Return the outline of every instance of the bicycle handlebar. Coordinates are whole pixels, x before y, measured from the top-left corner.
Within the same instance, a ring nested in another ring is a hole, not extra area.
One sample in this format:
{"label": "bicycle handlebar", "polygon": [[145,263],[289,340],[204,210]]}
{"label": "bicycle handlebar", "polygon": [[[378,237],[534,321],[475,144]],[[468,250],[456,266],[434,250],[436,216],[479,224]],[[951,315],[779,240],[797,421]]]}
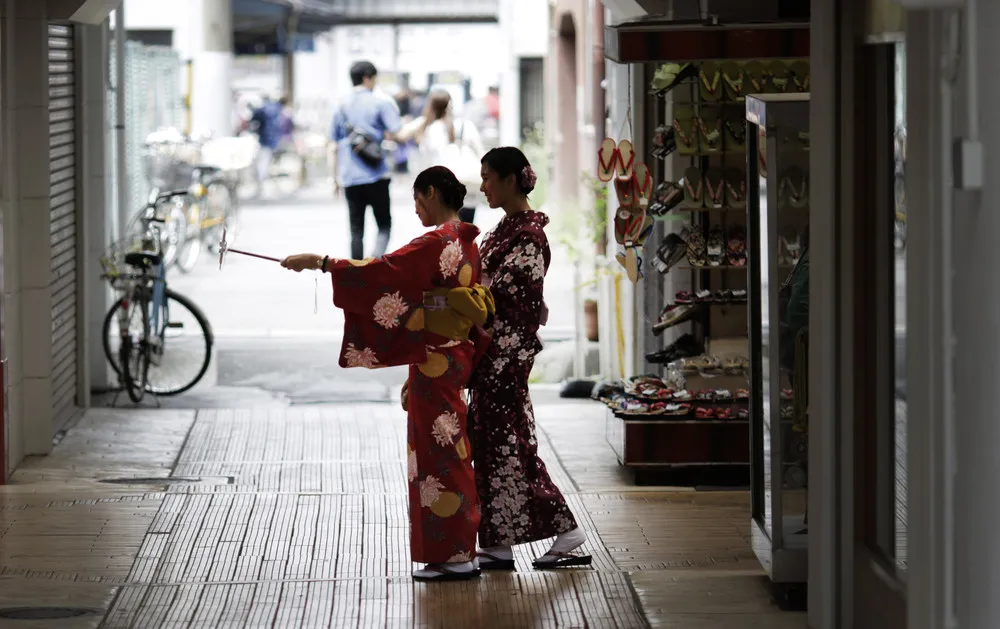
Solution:
{"label": "bicycle handlebar", "polygon": [[177,190],[165,192],[159,194],[156,199],[157,204],[163,201],[170,200],[174,198],[188,195],[189,191],[186,189],[181,190]]}

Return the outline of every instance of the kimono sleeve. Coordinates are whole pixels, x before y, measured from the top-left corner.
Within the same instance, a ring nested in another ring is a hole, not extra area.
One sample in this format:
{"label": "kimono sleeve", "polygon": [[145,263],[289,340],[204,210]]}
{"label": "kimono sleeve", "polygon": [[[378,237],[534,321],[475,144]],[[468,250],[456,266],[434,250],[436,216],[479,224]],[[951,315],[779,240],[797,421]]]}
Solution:
{"label": "kimono sleeve", "polygon": [[422,305],[424,291],[432,286],[444,244],[442,239],[432,234],[417,239],[400,249],[379,259],[363,260],[334,260],[330,264],[335,305],[345,312],[345,330],[340,366],[373,368],[420,363],[426,358]]}
{"label": "kimono sleeve", "polygon": [[550,258],[549,245],[543,234],[532,231],[526,231],[517,237],[492,278],[490,288],[496,304],[496,318],[492,329],[493,335],[492,355],[500,361],[498,368],[506,367],[509,363],[524,362],[533,359],[542,346],[537,334],[542,321],[545,306],[543,298],[544,279]]}

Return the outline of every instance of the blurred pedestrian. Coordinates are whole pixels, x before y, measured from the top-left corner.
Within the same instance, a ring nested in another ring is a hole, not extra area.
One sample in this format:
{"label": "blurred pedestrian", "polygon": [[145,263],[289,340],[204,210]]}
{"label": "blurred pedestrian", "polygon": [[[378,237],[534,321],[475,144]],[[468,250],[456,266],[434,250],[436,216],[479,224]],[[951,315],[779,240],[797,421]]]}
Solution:
{"label": "blurred pedestrian", "polygon": [[448,167],[470,191],[459,214],[463,222],[474,223],[478,196],[476,192],[480,184],[480,159],[485,152],[478,129],[471,121],[454,117],[451,96],[447,91],[436,90],[429,93],[423,114],[402,128],[398,136],[401,141],[412,139],[417,143],[421,168],[438,165]]}
{"label": "blurred pedestrian", "polygon": [[335,196],[343,190],[348,205],[351,236],[351,257],[358,260],[364,257],[363,241],[367,208],[371,207],[379,230],[372,256],[380,257],[385,253],[389,242],[391,227],[390,175],[385,152],[382,147],[383,140],[393,140],[401,125],[399,110],[393,98],[375,91],[377,68],[370,61],[358,61],[351,66],[350,73],[353,89],[336,110],[332,123],[330,156]]}

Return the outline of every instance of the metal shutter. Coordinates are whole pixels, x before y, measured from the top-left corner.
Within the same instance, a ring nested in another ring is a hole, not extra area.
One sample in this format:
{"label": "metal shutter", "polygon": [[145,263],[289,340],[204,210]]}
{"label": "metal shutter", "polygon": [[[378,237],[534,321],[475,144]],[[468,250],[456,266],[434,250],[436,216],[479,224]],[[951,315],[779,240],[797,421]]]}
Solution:
{"label": "metal shutter", "polygon": [[67,25],[48,25],[49,138],[50,152],[50,205],[52,353],[52,414],[54,431],[59,432],[77,413],[76,397],[78,381],[77,338],[77,217],[76,192],[76,125],[75,62],[73,28]]}

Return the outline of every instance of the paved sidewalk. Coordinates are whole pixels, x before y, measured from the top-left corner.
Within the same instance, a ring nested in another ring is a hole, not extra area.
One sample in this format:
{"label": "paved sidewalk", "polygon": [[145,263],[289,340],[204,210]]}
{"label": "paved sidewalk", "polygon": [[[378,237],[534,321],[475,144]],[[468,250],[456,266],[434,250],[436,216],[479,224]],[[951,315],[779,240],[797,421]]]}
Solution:
{"label": "paved sidewalk", "polygon": [[[593,568],[552,573],[532,571],[529,560],[547,545],[517,551],[518,572],[487,574],[475,581],[455,584],[418,584],[410,580],[405,483],[405,423],[395,405],[375,404],[189,412],[102,410],[89,412],[49,457],[26,461],[10,486],[0,487],[0,606],[78,605],[94,612],[64,621],[0,621],[0,627],[90,627],[155,629],[162,627],[667,627],[676,629],[803,628],[805,615],[778,612],[771,603],[759,567],[748,546],[748,496],[744,493],[700,493],[630,485],[603,439],[603,412],[591,402],[560,402],[538,404],[541,453],[590,538],[587,549],[595,556]],[[122,476],[155,478],[122,486],[98,481]]]}

